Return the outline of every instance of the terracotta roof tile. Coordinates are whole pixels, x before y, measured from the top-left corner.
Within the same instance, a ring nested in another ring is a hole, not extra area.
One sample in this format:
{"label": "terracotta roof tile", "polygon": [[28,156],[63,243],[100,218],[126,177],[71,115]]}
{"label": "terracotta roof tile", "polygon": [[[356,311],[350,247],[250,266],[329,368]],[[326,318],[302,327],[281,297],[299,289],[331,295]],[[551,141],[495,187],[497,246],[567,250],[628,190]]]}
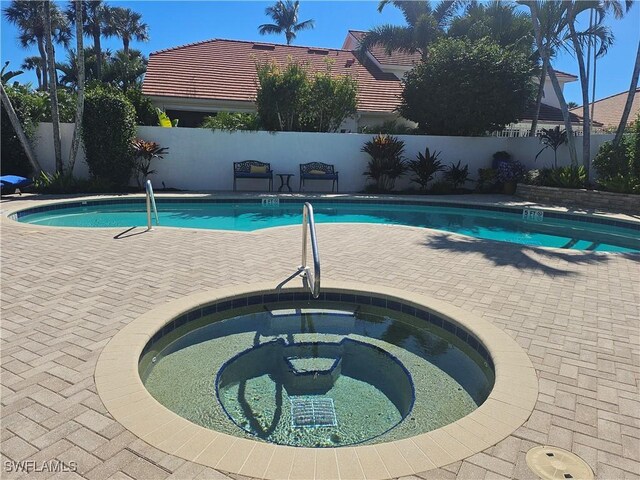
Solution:
{"label": "terracotta roof tile", "polygon": [[308,64],[311,71],[326,71],[326,60],[332,61],[331,72],[336,75],[349,74],[359,82],[358,111],[391,112],[398,106],[402,87],[400,81],[392,74],[383,72],[373,65],[363,66],[352,52],[344,50],[219,39],[214,39],[155,52],[150,55],[142,92],[147,95],[158,96],[254,102],[257,94],[256,63],[270,61],[285,65],[290,59]]}
{"label": "terracotta roof tile", "polygon": [[[421,61],[421,55],[418,53],[409,53],[396,50],[392,51],[391,54],[387,53],[384,47],[380,45],[376,45],[369,49],[369,51],[374,58],[382,65],[391,65],[412,66]],[[367,32],[354,30],[348,30],[359,42],[362,38]]]}
{"label": "terracotta roof tile", "polygon": [[[618,127],[627,98],[628,91],[625,91],[618,94],[613,95],[594,102],[593,119],[598,122],[606,126],[611,126]],[[634,122],[640,112],[640,88],[637,87],[628,120],[629,123]],[[582,106],[571,109],[571,112],[578,114],[582,113]]]}
{"label": "terracotta roof tile", "polygon": [[[538,120],[539,123],[555,123],[562,125],[564,122],[561,109],[542,103],[541,105]],[[531,105],[525,112],[520,121],[532,121],[534,113],[534,105]],[[577,125],[582,124],[582,117],[578,115],[574,111],[570,111],[571,123]],[[594,121],[594,125],[601,126],[601,125]]]}

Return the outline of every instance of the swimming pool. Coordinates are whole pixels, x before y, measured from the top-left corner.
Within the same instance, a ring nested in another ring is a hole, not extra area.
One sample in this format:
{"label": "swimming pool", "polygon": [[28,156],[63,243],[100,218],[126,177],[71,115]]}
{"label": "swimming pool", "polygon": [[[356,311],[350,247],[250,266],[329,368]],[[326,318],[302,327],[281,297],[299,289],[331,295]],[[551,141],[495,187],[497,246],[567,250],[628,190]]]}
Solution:
{"label": "swimming pool", "polygon": [[[640,224],[590,216],[583,217],[555,212],[536,210],[527,210],[502,207],[437,203],[345,201],[313,199],[316,223],[366,223],[404,225],[447,231],[478,238],[516,243],[525,245],[608,252],[640,252]],[[157,199],[161,226],[243,231],[251,231],[265,228],[301,224],[303,199],[281,199],[276,203],[265,203],[258,199],[229,200]],[[56,204],[20,211],[14,216],[18,221],[40,225],[71,227],[129,227],[146,225],[146,213],[143,199],[89,201]]]}

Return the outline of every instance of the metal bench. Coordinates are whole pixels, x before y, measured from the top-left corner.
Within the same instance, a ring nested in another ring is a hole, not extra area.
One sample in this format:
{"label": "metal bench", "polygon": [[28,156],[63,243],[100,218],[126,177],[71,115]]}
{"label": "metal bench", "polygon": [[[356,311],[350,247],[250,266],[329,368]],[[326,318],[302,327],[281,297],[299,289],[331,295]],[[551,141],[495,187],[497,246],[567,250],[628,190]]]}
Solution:
{"label": "metal bench", "polygon": [[300,164],[300,185],[299,190],[304,191],[305,180],[332,180],[332,192],[338,192],[338,172],[334,171],[334,165],[332,165],[320,162],[309,162],[311,163]]}
{"label": "metal bench", "polygon": [[234,169],[233,190],[236,191],[236,179],[269,179],[269,191],[272,191],[273,187],[273,171],[271,170],[270,163],[268,163],[252,160],[248,160],[240,162],[234,162]]}

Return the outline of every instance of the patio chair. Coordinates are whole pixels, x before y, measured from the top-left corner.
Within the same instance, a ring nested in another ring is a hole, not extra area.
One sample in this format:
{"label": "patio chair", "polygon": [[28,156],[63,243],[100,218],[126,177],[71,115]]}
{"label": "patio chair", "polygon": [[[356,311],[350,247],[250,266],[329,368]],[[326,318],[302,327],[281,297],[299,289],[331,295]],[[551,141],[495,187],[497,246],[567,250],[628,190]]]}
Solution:
{"label": "patio chair", "polygon": [[273,187],[273,171],[271,170],[270,163],[267,163],[254,160],[248,160],[240,162],[234,162],[234,167],[233,190],[236,191],[236,179],[269,179],[269,191],[272,191]]}
{"label": "patio chair", "polygon": [[321,162],[308,162],[310,163],[300,164],[300,183],[299,190],[304,191],[305,180],[332,180],[332,192],[338,192],[338,173],[334,169],[334,165],[328,164]]}

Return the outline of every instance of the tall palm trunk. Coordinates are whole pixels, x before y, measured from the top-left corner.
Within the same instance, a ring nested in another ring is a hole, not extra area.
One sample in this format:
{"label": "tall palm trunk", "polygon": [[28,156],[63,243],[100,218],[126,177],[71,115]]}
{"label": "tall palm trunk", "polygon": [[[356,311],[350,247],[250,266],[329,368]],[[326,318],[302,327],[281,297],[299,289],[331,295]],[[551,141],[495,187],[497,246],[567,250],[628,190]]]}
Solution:
{"label": "tall palm trunk", "polygon": [[57,95],[57,80],[55,68],[55,56],[51,33],[51,8],[50,0],[44,1],[45,36],[45,40],[47,51],[49,79],[49,90],[50,94],[53,131],[53,135],[55,159],[56,172],[63,173],[63,168],[61,148],[59,109]]}
{"label": "tall palm trunk", "polygon": [[101,80],[102,76],[102,62],[101,39],[101,32],[93,32],[93,38],[94,48],[96,56],[96,74],[97,80]]}
{"label": "tall palm trunk", "polygon": [[639,43],[636,58],[629,91],[621,119],[613,142],[614,146],[618,146],[620,143],[625,130],[630,112],[638,85],[638,81],[640,74],[640,41]]}
{"label": "tall palm trunk", "polygon": [[[549,78],[553,87],[559,102],[564,121],[565,128],[567,133],[567,142],[571,161],[571,165],[577,166],[577,155],[575,145],[575,139],[572,128],[567,104],[563,95],[562,89],[553,68],[548,69]],[[550,60],[550,54],[548,49],[543,44],[541,30],[539,21],[537,1],[526,2],[530,8],[535,40],[537,47],[544,59]]]}
{"label": "tall palm trunk", "polygon": [[532,121],[530,132],[530,138],[536,135],[540,110],[543,96],[544,92],[544,87],[548,69],[549,61],[548,57],[544,56],[536,100],[535,109]]}
{"label": "tall palm trunk", "polygon": [[32,149],[29,140],[26,135],[18,117],[14,109],[10,99],[5,91],[4,86],[0,82],[0,91],[2,104],[4,107],[11,123],[22,146],[28,160],[31,166],[34,171],[35,175],[39,175],[42,170]]}
{"label": "tall palm trunk", "polygon": [[568,23],[571,39],[575,50],[579,68],[580,81],[583,105],[583,142],[582,163],[587,173],[587,178],[589,177],[590,163],[591,156],[590,147],[590,137],[591,123],[590,119],[589,84],[588,72],[586,70],[582,49],[575,27],[574,4],[569,7],[568,13],[569,19]]}
{"label": "tall palm trunk", "polygon": [[38,50],[41,58],[42,70],[42,90],[47,92],[48,88],[47,57],[44,40],[40,36],[37,41]]}
{"label": "tall palm trunk", "polygon": [[81,0],[74,0],[75,5],[76,25],[77,53],[78,77],[77,86],[77,100],[75,122],[68,166],[68,173],[72,176],[80,141],[80,132],[83,118],[84,96],[85,70],[83,37],[82,4]]}
{"label": "tall palm trunk", "polygon": [[124,36],[123,35],[122,41],[123,39],[123,48],[125,55],[128,60],[129,57],[129,47],[130,41],[128,37]]}

